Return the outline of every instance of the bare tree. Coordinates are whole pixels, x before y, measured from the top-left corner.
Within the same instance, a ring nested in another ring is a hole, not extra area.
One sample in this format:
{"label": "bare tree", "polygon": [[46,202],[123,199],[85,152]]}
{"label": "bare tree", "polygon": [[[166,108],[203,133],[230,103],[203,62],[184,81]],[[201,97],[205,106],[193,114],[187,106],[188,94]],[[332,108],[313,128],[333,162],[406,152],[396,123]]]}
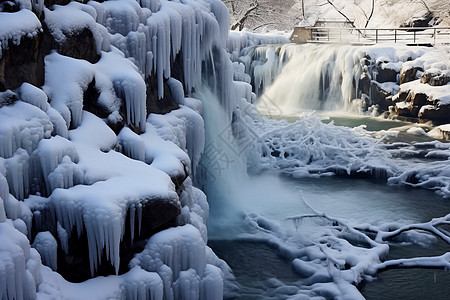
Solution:
{"label": "bare tree", "polygon": [[[370,12],[368,15],[366,12],[360,5],[361,4],[356,1],[354,1],[354,5],[361,10],[366,19],[364,27],[367,28],[368,25],[374,13],[375,5],[375,0],[371,0],[371,7]],[[338,8],[332,0],[327,0],[327,1],[339,14],[345,18],[347,22],[348,22],[354,26],[354,22],[344,13],[342,9]]]}
{"label": "bare tree", "polygon": [[298,3],[298,0],[286,0],[282,1],[272,0],[223,0],[223,1],[229,9],[231,22],[230,26],[232,30],[242,30],[243,28],[247,28],[253,30],[266,26],[276,29],[291,29],[296,23],[301,16],[302,12],[294,5]]}

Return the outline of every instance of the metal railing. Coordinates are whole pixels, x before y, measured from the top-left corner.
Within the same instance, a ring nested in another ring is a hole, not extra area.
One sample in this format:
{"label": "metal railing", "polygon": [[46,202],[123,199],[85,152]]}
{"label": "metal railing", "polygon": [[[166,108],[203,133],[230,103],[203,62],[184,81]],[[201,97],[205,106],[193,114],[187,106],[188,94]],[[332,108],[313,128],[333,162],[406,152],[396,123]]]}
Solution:
{"label": "metal railing", "polygon": [[389,43],[398,43],[416,45],[425,45],[450,44],[450,27],[426,27],[404,28],[360,28],[326,27],[308,27],[311,31],[311,42],[338,43],[352,43],[366,44]]}

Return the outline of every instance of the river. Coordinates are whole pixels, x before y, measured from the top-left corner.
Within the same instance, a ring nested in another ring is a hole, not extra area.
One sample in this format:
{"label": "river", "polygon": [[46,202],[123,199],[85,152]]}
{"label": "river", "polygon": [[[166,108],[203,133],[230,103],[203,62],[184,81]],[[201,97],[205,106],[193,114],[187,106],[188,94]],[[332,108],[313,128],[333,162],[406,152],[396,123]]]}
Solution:
{"label": "river", "polygon": [[[211,202],[211,214],[209,227],[209,245],[233,270],[239,289],[228,294],[229,299],[285,299],[332,298],[331,294],[314,292],[314,284],[322,281],[313,282],[297,271],[292,262],[303,248],[320,242],[330,224],[321,219],[306,219],[297,230],[292,221],[285,219],[292,216],[310,213],[312,208],[333,217],[346,220],[350,224],[369,223],[373,225],[388,224],[407,224],[424,222],[446,215],[450,210],[450,202],[432,191],[404,186],[389,186],[383,178],[357,178],[346,176],[327,176],[319,178],[294,178],[272,170],[250,176],[232,197],[232,213],[229,207]],[[371,278],[367,277],[357,284],[357,289],[365,299],[447,299],[450,294],[450,274],[444,270],[412,268],[410,269],[396,269],[380,272]],[[448,245],[430,236],[416,243],[400,240],[389,243],[390,250],[387,259],[440,255],[450,250]],[[377,118],[336,116],[323,122],[332,122],[337,125],[353,127],[363,125],[371,132],[412,125],[404,122],[388,121]],[[430,137],[405,134],[396,136],[403,141],[428,141]],[[222,218],[214,217],[224,215],[233,217]]]}

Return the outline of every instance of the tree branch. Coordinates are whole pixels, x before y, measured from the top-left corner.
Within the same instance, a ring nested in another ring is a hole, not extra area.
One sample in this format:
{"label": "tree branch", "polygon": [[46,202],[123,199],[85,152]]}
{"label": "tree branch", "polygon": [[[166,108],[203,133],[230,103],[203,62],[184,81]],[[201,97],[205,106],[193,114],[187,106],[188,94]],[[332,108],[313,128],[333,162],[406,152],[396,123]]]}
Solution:
{"label": "tree branch", "polygon": [[239,30],[242,30],[245,22],[251,13],[258,8],[259,4],[258,1],[254,0],[256,1],[249,7],[241,18],[231,26],[231,30],[234,30],[238,28],[239,26]]}
{"label": "tree branch", "polygon": [[340,10],[333,4],[331,0],[327,0],[328,3],[340,14],[351,24],[351,26],[355,28],[355,26],[351,20]]}

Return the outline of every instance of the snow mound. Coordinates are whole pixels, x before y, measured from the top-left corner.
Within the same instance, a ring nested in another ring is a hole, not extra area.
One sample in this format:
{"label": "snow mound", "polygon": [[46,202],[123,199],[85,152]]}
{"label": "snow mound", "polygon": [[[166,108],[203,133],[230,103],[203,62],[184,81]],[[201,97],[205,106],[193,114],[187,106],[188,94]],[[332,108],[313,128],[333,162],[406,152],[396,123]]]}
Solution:
{"label": "snow mound", "polygon": [[131,267],[139,266],[148,271],[152,272],[156,272],[165,280],[174,282],[172,287],[165,285],[165,297],[177,299],[190,295],[189,299],[223,299],[223,276],[222,272],[219,268],[207,263],[209,253],[199,231],[191,225],[186,225],[166,230],[151,237],[147,243],[146,249],[135,257],[130,263]]}
{"label": "snow mound", "polygon": [[20,44],[22,38],[26,37],[30,38],[36,36],[41,30],[42,26],[39,20],[35,14],[31,10],[25,9],[21,9],[20,11],[12,13],[0,12],[0,57],[2,57],[2,50],[7,49],[9,41],[16,45]]}
{"label": "snow mound", "polygon": [[70,3],[64,6],[54,5],[52,10],[45,8],[45,22],[52,34],[55,40],[59,43],[63,43],[68,37],[80,32],[85,29],[89,29],[91,31],[96,42],[96,47],[98,54],[102,50],[107,50],[102,48],[103,42],[103,37],[99,29],[95,20],[95,11],[89,5],[80,5],[77,3]]}

